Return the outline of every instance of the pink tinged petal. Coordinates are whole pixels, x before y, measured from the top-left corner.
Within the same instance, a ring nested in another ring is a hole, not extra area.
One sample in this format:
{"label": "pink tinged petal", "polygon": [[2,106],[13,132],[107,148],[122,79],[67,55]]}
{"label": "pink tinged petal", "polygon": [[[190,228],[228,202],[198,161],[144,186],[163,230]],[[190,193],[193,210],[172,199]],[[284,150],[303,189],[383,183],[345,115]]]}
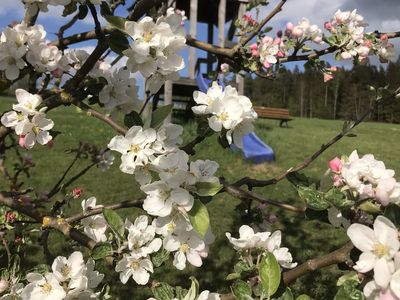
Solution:
{"label": "pink tinged petal", "polygon": [[202,261],[201,257],[198,252],[192,249],[191,249],[186,253],[188,262],[192,264],[193,266],[200,267],[202,265]]}
{"label": "pink tinged petal", "polygon": [[390,283],[391,275],[392,274],[391,269],[393,268],[387,260],[383,258],[377,260],[374,269],[374,278],[377,285],[384,289],[386,289]]}
{"label": "pink tinged petal", "polygon": [[390,288],[392,292],[396,295],[396,297],[400,298],[400,270],[397,270],[392,276],[390,283]]}
{"label": "pink tinged petal", "polygon": [[368,252],[373,251],[375,242],[375,235],[373,230],[367,226],[356,223],[350,226],[347,231],[347,234],[355,247],[364,252]]}
{"label": "pink tinged petal", "polygon": [[358,272],[365,273],[373,269],[375,265],[376,261],[376,256],[371,252],[363,252],[360,256],[358,261],[357,262],[355,267],[354,267]]}
{"label": "pink tinged petal", "polygon": [[25,141],[24,145],[27,149],[31,149],[35,144],[36,136],[33,132],[28,133],[25,137]]}
{"label": "pink tinged petal", "polygon": [[186,265],[186,257],[184,253],[180,251],[177,251],[174,256],[173,264],[178,270],[182,270],[185,269]]}

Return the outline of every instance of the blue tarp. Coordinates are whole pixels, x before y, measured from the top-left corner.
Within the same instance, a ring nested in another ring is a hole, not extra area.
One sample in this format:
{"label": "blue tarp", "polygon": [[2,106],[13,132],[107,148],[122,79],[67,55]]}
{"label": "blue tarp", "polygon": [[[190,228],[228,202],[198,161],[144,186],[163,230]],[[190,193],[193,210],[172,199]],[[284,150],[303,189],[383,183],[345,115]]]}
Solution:
{"label": "blue tarp", "polygon": [[[245,158],[250,160],[256,164],[261,163],[268,161],[275,161],[275,156],[273,150],[267,145],[252,131],[250,134],[243,136],[243,148],[242,150]],[[197,76],[196,81],[200,91],[206,93],[212,80],[205,78],[200,72]],[[224,87],[223,83],[219,79],[218,82],[219,84]]]}

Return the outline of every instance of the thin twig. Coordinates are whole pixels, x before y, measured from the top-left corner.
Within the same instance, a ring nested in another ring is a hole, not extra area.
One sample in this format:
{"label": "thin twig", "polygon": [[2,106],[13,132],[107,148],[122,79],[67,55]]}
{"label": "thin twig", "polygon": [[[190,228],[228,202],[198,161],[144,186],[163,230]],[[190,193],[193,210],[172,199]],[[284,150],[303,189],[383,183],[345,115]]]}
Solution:
{"label": "thin twig", "polygon": [[61,50],[65,49],[65,45],[63,44],[64,36],[65,31],[72,27],[76,22],[79,18],[79,14],[81,14],[78,12],[65,24],[60,27],[58,32],[57,35],[58,39],[60,42],[59,46],[57,47]]}
{"label": "thin twig", "polygon": [[113,210],[126,208],[135,207],[141,207],[143,203],[142,199],[138,200],[130,200],[124,201],[114,204],[89,210],[84,213],[80,213],[66,218],[66,222],[70,223],[74,223],[79,221],[84,218],[102,213],[103,208],[113,209]]}
{"label": "thin twig", "polygon": [[139,115],[143,115],[142,114],[144,111],[146,107],[150,101],[150,100],[154,95],[155,94],[150,94],[146,99],[139,113]]}

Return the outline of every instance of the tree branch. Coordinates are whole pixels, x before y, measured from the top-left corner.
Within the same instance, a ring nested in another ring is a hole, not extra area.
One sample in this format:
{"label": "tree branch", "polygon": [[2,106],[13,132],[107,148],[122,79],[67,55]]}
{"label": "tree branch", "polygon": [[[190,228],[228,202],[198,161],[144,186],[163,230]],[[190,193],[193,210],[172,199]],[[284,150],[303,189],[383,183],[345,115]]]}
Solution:
{"label": "tree branch", "polygon": [[262,29],[275,15],[281,11],[284,4],[285,4],[287,0],[281,0],[278,4],[259,24],[259,25],[254,28],[247,36],[240,40],[238,44],[234,47],[234,52],[240,51],[245,45],[259,33]]}
{"label": "tree branch", "polygon": [[293,269],[290,270],[283,273],[283,280],[286,285],[290,284],[291,282],[304,275],[308,273],[319,269],[328,266],[345,262],[350,261],[350,252],[353,248],[353,243],[349,242],[343,246],[343,247],[325,255],[321,256],[317,258],[311,259]]}
{"label": "tree branch", "polygon": [[85,218],[102,213],[103,208],[114,209],[112,210],[127,208],[136,207],[140,208],[142,207],[143,199],[138,199],[140,200],[134,199],[136,200],[129,200],[123,201],[119,203],[113,204],[107,206],[103,206],[99,208],[92,209],[84,213],[79,213],[75,215],[69,217],[64,220],[68,223],[73,223]]}

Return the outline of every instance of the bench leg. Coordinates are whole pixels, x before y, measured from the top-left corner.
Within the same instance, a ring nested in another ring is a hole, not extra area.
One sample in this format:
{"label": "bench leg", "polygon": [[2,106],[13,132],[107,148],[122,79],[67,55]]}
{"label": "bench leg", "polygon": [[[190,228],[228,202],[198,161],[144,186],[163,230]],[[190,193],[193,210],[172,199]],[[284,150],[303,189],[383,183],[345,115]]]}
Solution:
{"label": "bench leg", "polygon": [[[288,128],[288,121],[286,120],[280,120],[280,127],[284,127]],[[285,126],[282,125],[286,124],[285,125]]]}

